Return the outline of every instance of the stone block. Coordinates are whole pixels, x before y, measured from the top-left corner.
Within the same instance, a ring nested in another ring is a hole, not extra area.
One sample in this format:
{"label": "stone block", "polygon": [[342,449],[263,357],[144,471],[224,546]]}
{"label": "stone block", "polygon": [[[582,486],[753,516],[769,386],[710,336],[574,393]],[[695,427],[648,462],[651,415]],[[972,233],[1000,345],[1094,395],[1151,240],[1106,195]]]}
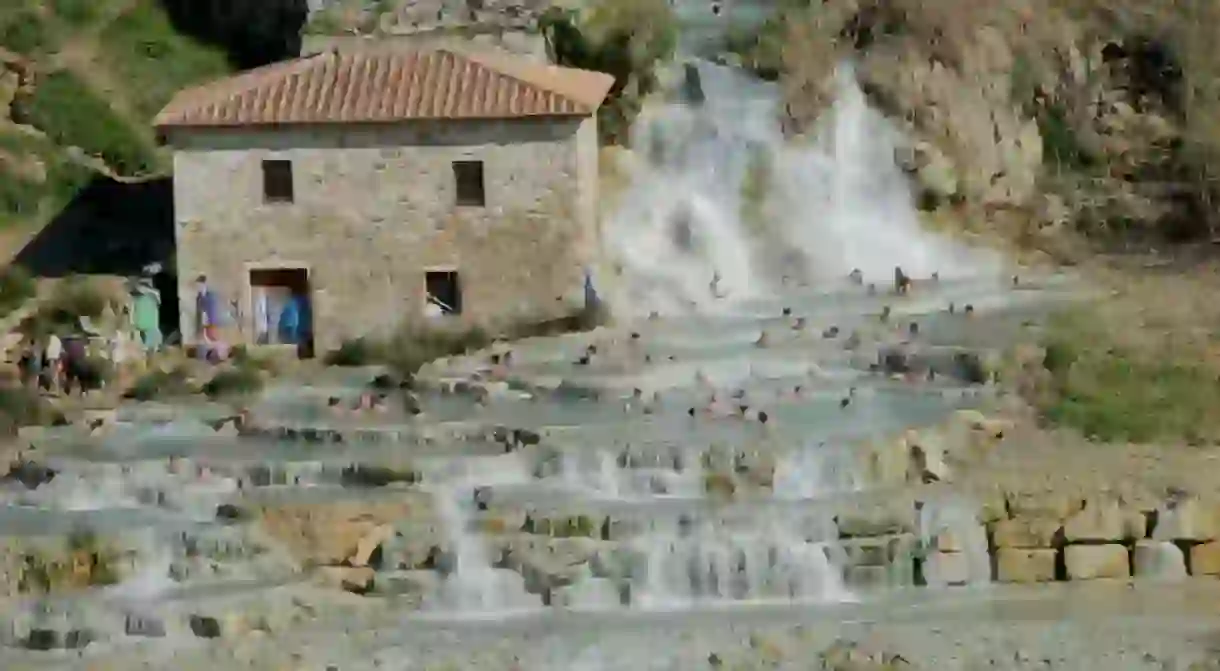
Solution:
{"label": "stone block", "polygon": [[861,538],[852,540],[843,544],[843,548],[847,556],[847,563],[851,566],[884,566],[889,563],[890,558],[889,545],[889,538]]}
{"label": "stone block", "polygon": [[958,534],[950,530],[942,530],[930,538],[929,548],[936,551],[944,553],[957,553],[965,551],[965,546]]}
{"label": "stone block", "polygon": [[1208,541],[1220,538],[1220,519],[1218,519],[1216,507],[1195,499],[1186,499],[1159,513],[1156,526],[1153,531],[1153,538],[1158,540],[1179,541]]}
{"label": "stone block", "polygon": [[836,518],[840,537],[850,537],[881,536],[895,534],[910,533],[914,532],[914,506],[892,506],[868,510],[844,512]]}
{"label": "stone block", "polygon": [[930,586],[964,585],[970,582],[971,576],[971,567],[968,555],[962,552],[933,552],[928,555],[924,567],[924,575],[926,583]]}
{"label": "stone block", "polygon": [[1019,517],[1014,519],[1001,520],[993,525],[992,529],[995,548],[1049,548],[1053,546],[1055,537],[1063,526],[1054,519],[1030,517]]}
{"label": "stone block", "polygon": [[845,582],[849,587],[866,589],[884,587],[890,585],[890,569],[885,566],[878,566],[867,565],[848,567],[845,572]]}
{"label": "stone block", "polygon": [[1141,540],[1136,543],[1133,559],[1133,573],[1136,577],[1163,580],[1179,579],[1187,575],[1185,556],[1181,549],[1172,542],[1165,541]]}
{"label": "stone block", "polygon": [[1145,533],[1145,520],[1139,512],[1125,509],[1116,502],[1110,501],[1088,501],[1084,508],[1068,518],[1064,525],[1064,537],[1069,542],[1092,541],[1115,541],[1144,538]]}
{"label": "stone block", "polygon": [[1042,492],[1037,494],[1027,493],[1015,494],[1011,493],[1006,496],[1008,510],[1013,518],[1036,518],[1062,521],[1083,508],[1083,503],[1079,498],[1064,494],[1057,494],[1049,492]]}
{"label": "stone block", "polygon": [[1006,548],[1002,548],[996,551],[997,581],[1009,583],[1033,583],[1054,581],[1057,551],[1052,549]]}
{"label": "stone block", "polygon": [[434,571],[426,570],[405,570],[388,572],[377,575],[375,580],[374,591],[377,595],[422,599],[436,590],[441,577]]}
{"label": "stone block", "polygon": [[1126,547],[1119,544],[1105,544],[1103,545],[1076,545],[1066,547],[1064,560],[1068,577],[1073,580],[1083,580],[1103,578],[1122,578],[1131,576],[1129,555]]}
{"label": "stone block", "polygon": [[1208,542],[1193,546],[1190,550],[1190,573],[1197,576],[1202,575],[1220,575],[1220,542]]}

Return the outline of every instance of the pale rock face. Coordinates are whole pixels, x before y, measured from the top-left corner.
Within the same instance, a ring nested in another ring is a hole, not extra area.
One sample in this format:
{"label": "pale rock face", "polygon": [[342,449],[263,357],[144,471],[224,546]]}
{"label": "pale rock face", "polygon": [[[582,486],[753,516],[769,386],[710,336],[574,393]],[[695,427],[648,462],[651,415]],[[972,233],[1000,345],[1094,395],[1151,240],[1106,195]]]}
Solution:
{"label": "pale rock face", "polygon": [[1065,564],[1068,577],[1073,580],[1082,580],[1106,578],[1121,578],[1130,576],[1130,568],[1127,547],[1117,544],[1107,544],[1103,545],[1084,545],[1070,546],[1065,549]]}

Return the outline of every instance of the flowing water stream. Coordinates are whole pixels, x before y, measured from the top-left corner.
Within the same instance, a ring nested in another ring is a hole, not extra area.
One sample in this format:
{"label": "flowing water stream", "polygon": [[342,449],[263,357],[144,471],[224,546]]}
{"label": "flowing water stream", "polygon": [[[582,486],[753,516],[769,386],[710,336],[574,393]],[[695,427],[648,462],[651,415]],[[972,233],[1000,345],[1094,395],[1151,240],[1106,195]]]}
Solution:
{"label": "flowing water stream", "polygon": [[[697,63],[703,104],[658,103],[646,109],[635,135],[621,210],[610,220],[608,244],[623,268],[610,297],[624,322],[595,333],[515,342],[507,380],[490,382],[487,356],[458,357],[423,371],[432,388],[417,393],[423,414],[336,415],[328,398],[355,399],[375,371],[329,371],[323,379],[287,380],[270,389],[251,411],[262,431],[237,437],[211,429],[225,408],[183,408],[172,421],[144,418],[138,406],[121,408],[122,421],[103,437],[68,428],[42,437],[37,459],[54,474],[0,489],[0,535],[20,550],[5,557],[29,567],[30,548],[66,557],[83,538],[119,549],[116,584],[47,598],[24,591],[0,603],[0,667],[55,664],[68,668],[201,668],[219,648],[269,669],[291,653],[319,668],[429,668],[464,655],[501,655],[486,668],[590,669],[707,668],[707,658],[685,659],[680,645],[639,657],[584,634],[645,631],[680,622],[714,631],[741,618],[845,618],[870,607],[899,608],[911,588],[951,591],[924,556],[950,534],[969,564],[968,587],[990,581],[986,541],[973,502],[963,498],[906,502],[906,453],[896,465],[884,446],[905,429],[938,423],[954,410],[983,402],[994,390],[954,373],[962,352],[1004,346],[1028,320],[1075,293],[1061,277],[1028,278],[1017,291],[994,256],[922,232],[903,176],[893,162],[896,134],[865,102],[847,66],[839,74],[839,99],[807,144],[786,145],[777,131],[774,90],[721,67]],[[362,561],[373,574],[359,596],[312,585],[307,563],[351,569],[367,528],[336,556],[300,558],[363,521],[359,512],[323,525],[329,510],[373,510],[404,501],[402,512],[377,522],[392,529]],[[561,631],[564,641],[509,651],[470,638]],[[881,375],[876,364],[898,346],[920,375]],[[268,534],[268,520],[310,509],[297,536]],[[756,202],[743,203],[741,183],[761,163],[770,177]],[[910,296],[894,296],[888,284],[897,265],[917,281]],[[947,309],[950,304],[975,307],[973,318]]]}

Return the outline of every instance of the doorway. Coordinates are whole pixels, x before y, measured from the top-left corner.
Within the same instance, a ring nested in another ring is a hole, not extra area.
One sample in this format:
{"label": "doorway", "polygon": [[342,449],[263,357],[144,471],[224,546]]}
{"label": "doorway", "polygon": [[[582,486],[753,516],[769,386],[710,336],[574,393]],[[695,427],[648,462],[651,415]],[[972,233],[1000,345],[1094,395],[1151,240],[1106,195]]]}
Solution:
{"label": "doorway", "polygon": [[252,329],[255,343],[261,345],[295,345],[298,349],[298,355],[303,358],[313,357],[314,351],[314,331],[312,319],[312,302],[307,268],[266,268],[250,270]]}

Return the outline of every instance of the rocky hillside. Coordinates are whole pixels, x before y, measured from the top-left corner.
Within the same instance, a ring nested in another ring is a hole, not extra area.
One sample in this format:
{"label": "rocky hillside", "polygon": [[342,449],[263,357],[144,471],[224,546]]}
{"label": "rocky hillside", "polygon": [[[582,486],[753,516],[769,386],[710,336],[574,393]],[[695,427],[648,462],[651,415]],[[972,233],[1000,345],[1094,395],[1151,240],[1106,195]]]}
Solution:
{"label": "rocky hillside", "polygon": [[231,68],[224,52],[201,44],[177,32],[156,0],[6,0],[0,7],[0,231],[39,225],[60,210],[84,184],[100,173],[122,179],[138,179],[167,173],[166,155],[157,148],[148,121],[179,87],[224,74]]}
{"label": "rocky hillside", "polygon": [[1217,95],[1220,44],[1206,29],[1220,14],[1220,2],[1144,3],[1133,0],[833,0],[787,0],[779,16],[758,32],[736,35],[730,46],[745,64],[785,84],[788,122],[795,133],[806,129],[826,103],[828,73],[843,59],[853,59],[871,100],[906,128],[914,143],[905,159],[923,189],[922,208],[935,216],[951,217],[974,228],[1000,231],[1029,246],[1057,248],[1065,228],[1109,241],[1151,237],[1179,240],[1216,238],[1218,223],[1214,208],[1216,159],[1220,156],[1220,99]]}

